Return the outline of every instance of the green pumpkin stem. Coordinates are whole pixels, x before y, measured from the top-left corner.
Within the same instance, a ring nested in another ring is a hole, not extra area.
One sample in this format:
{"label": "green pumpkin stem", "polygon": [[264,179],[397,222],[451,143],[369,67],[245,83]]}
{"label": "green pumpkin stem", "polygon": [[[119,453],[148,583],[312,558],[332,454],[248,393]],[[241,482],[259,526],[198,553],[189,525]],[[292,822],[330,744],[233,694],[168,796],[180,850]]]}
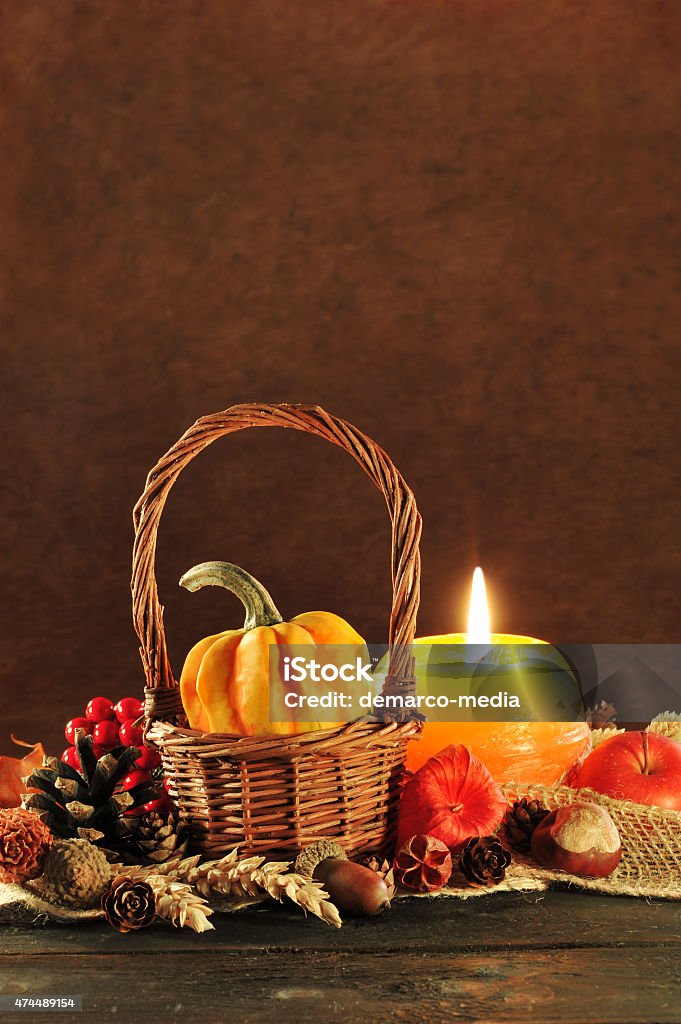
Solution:
{"label": "green pumpkin stem", "polygon": [[265,587],[244,569],[232,563],[215,561],[198,564],[188,571],[179,579],[179,584],[193,593],[205,586],[218,586],[229,590],[237,596],[243,604],[246,612],[244,629],[248,630],[261,626],[271,626],[283,622],[282,617]]}

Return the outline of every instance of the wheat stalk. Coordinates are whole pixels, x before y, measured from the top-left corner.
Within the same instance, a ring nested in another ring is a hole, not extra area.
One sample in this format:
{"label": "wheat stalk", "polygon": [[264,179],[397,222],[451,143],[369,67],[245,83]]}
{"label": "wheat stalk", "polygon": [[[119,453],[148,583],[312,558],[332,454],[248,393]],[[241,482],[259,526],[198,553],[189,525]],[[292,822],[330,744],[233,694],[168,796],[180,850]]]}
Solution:
{"label": "wheat stalk", "polygon": [[187,926],[199,933],[214,929],[214,925],[207,918],[214,913],[204,899],[193,890],[191,886],[159,874],[148,874],[145,878],[146,883],[150,886],[154,893],[157,915],[177,927]]}
{"label": "wheat stalk", "polygon": [[238,910],[274,898],[281,903],[286,896],[305,911],[338,928],[342,923],[339,913],[321,884],[303,875],[290,871],[290,862],[266,862],[264,857],[252,857],[239,860],[236,849],[221,859],[199,863],[200,856],[173,859],[161,865],[125,869],[128,876],[149,881],[149,877],[162,875],[192,887],[200,896],[211,900],[218,909],[226,911]]}
{"label": "wheat stalk", "polygon": [[287,871],[289,864],[279,864],[275,863],[266,864],[253,872],[251,876],[252,882],[263,887],[274,899],[283,902],[285,895],[305,911],[309,912],[335,927],[340,929],[342,922],[339,913],[320,883],[298,873]]}

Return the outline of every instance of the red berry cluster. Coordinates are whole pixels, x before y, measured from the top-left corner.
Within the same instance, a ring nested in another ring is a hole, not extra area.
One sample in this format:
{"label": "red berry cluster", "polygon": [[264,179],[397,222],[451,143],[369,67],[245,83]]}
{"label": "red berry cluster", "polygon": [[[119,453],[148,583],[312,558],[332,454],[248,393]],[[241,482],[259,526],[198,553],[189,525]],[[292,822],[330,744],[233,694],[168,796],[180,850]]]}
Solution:
{"label": "red berry cluster", "polygon": [[[85,715],[73,718],[66,724],[65,737],[69,744],[60,759],[79,772],[81,767],[75,743],[77,730],[83,730],[93,738],[93,752],[98,759],[118,746],[136,746],[140,748],[140,756],[135,763],[135,769],[129,772],[122,781],[121,788],[126,791],[141,785],[153,785],[152,771],[162,765],[159,753],[143,745],[143,730],[141,724],[136,724],[144,712],[143,703],[135,697],[124,697],[115,704],[108,698],[99,696],[91,699],[85,709]],[[162,798],[150,801],[131,813],[166,812],[171,805],[166,790]]]}

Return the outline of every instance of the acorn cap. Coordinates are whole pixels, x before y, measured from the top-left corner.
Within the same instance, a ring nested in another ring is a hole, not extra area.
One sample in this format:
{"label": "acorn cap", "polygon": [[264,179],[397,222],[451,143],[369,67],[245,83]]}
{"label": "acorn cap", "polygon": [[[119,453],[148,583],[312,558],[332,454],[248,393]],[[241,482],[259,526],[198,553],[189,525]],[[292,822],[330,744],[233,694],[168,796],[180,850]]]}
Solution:
{"label": "acorn cap", "polygon": [[339,844],[332,840],[322,839],[308,847],[298,855],[294,867],[296,872],[312,878],[315,868],[324,860],[331,859],[348,860],[345,850]]}

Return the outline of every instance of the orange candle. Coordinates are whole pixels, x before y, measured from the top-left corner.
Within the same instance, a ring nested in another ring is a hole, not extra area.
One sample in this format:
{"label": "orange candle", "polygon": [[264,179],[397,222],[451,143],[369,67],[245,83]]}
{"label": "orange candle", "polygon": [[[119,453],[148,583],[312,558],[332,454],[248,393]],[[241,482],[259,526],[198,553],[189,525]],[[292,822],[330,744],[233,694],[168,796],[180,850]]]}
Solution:
{"label": "orange candle", "polygon": [[[430,757],[451,743],[464,743],[482,760],[499,783],[515,782],[550,785],[557,782],[590,745],[590,728],[584,721],[552,721],[460,721],[456,722],[426,722],[420,740],[410,743],[408,748],[407,767],[414,772]],[[474,574],[467,632],[419,638],[414,641],[415,645],[440,645],[473,644],[510,646],[517,645],[537,645],[547,643],[531,637],[491,632],[483,572],[479,567]],[[424,665],[419,663],[419,652],[415,651],[420,693],[424,686]]]}

